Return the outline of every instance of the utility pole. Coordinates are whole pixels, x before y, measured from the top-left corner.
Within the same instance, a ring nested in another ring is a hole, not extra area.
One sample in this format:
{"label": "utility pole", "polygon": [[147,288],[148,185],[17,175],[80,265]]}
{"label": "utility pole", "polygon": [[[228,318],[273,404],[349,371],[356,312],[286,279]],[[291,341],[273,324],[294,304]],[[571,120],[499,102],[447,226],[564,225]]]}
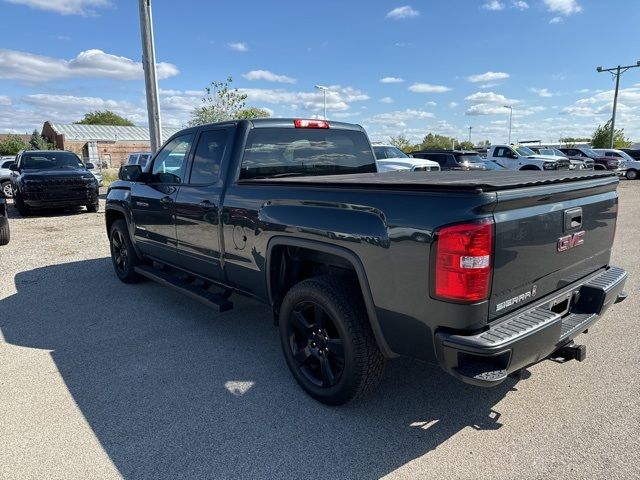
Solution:
{"label": "utility pole", "polygon": [[151,8],[151,0],[139,0],[140,21],[143,56],[142,61],[144,70],[146,95],[148,118],[150,137],[150,145],[152,153],[156,152],[162,144],[160,113],[156,67]]}
{"label": "utility pole", "polygon": [[637,61],[635,65],[620,66],[604,69],[601,67],[597,67],[596,71],[599,73],[604,72],[610,72],[615,77],[616,81],[611,121],[611,128],[609,144],[609,148],[614,148],[615,123],[617,106],[617,102],[619,89],[620,76],[628,70],[632,68],[640,67],[640,61]]}
{"label": "utility pole", "polygon": [[512,118],[513,110],[512,106],[506,105],[504,105],[504,108],[506,108],[510,110],[509,125],[508,143],[510,146],[511,142],[512,122]]}
{"label": "utility pole", "polygon": [[327,118],[327,110],[326,95],[329,88],[325,86],[319,85],[315,85],[315,88],[323,91],[323,95],[324,113],[324,120],[328,119]]}
{"label": "utility pole", "polygon": [[470,126],[468,127],[469,131],[469,143],[471,143],[471,136],[472,126]]}

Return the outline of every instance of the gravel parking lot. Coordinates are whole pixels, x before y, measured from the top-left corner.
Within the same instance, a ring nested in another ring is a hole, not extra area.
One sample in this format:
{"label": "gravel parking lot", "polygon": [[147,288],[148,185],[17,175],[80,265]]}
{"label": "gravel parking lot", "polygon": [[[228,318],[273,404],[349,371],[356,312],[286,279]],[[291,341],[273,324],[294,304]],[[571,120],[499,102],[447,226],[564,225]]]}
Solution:
{"label": "gravel parking lot", "polygon": [[579,339],[588,346],[588,360],[561,365],[549,361],[533,366],[521,381],[510,379],[493,390],[461,384],[435,367],[404,359],[390,362],[380,389],[360,402],[334,409],[313,401],[299,389],[286,368],[269,312],[260,304],[237,296],[234,310],[222,315],[153,282],[125,286],[116,279],[110,263],[103,214],[59,213],[20,219],[11,208],[12,243],[0,249],[0,477],[10,479],[35,478],[475,478],[638,478],[640,467],[640,368],[638,280],[640,276],[637,241],[640,231],[640,182],[620,182],[621,212],[612,262],[628,270],[629,300],[612,308],[604,319]]}

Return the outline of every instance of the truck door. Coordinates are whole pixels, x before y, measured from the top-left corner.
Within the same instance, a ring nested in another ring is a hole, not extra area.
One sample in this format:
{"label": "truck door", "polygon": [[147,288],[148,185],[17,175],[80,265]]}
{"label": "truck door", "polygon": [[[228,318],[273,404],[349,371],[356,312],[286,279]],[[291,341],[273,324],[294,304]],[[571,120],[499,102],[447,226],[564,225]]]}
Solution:
{"label": "truck door", "polygon": [[201,130],[194,152],[189,174],[180,188],[176,201],[176,223],[179,264],[191,271],[215,280],[222,280],[220,229],[220,202],[224,178],[221,168],[229,162],[225,161],[229,155],[233,127],[218,127]]}
{"label": "truck door", "polygon": [[[507,147],[496,147],[494,157],[498,163],[508,169],[513,170],[519,170],[520,166],[519,158],[511,148]],[[512,158],[515,156],[517,158]]]}
{"label": "truck door", "polygon": [[143,253],[164,261],[174,262],[176,258],[175,200],[178,190],[184,179],[187,160],[193,140],[194,134],[190,133],[176,137],[166,144],[154,159],[149,176],[146,182],[133,182],[131,188],[131,207],[134,224],[134,236],[137,244]]}

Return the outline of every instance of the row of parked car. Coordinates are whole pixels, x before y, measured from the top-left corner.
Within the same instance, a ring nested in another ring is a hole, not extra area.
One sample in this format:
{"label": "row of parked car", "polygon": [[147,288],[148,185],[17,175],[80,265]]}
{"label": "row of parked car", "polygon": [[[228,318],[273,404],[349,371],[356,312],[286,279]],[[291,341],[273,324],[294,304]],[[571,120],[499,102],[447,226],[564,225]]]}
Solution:
{"label": "row of parked car", "polygon": [[631,180],[637,179],[640,171],[640,162],[622,150],[612,149],[594,149],[583,147],[558,148],[537,146],[531,147],[520,145],[492,145],[484,155],[476,151],[454,150],[419,150],[407,154],[390,144],[374,144],[373,148],[377,159],[379,170],[383,172],[405,170],[415,171],[476,170],[536,170],[543,171],[566,170],[610,170]]}

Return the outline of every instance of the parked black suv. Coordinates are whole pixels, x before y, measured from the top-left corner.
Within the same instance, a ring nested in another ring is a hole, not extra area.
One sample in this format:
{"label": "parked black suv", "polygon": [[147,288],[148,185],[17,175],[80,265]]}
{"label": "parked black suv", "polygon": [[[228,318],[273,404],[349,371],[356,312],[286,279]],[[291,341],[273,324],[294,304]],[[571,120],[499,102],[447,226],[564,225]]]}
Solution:
{"label": "parked black suv", "polygon": [[486,170],[484,162],[477,152],[473,151],[455,150],[422,150],[420,151],[412,152],[411,155],[416,158],[421,158],[435,161],[440,164],[442,170]]}
{"label": "parked black suv", "polygon": [[98,182],[75,153],[68,151],[48,151],[26,150],[18,153],[15,163],[11,165],[11,179],[14,197],[14,203],[20,214],[24,216],[28,215],[35,209],[76,207],[85,206],[89,212],[97,212],[99,207],[98,192]]}
{"label": "parked black suv", "polygon": [[0,246],[8,244],[10,239],[10,232],[7,213],[6,204],[4,193],[0,190]]}

